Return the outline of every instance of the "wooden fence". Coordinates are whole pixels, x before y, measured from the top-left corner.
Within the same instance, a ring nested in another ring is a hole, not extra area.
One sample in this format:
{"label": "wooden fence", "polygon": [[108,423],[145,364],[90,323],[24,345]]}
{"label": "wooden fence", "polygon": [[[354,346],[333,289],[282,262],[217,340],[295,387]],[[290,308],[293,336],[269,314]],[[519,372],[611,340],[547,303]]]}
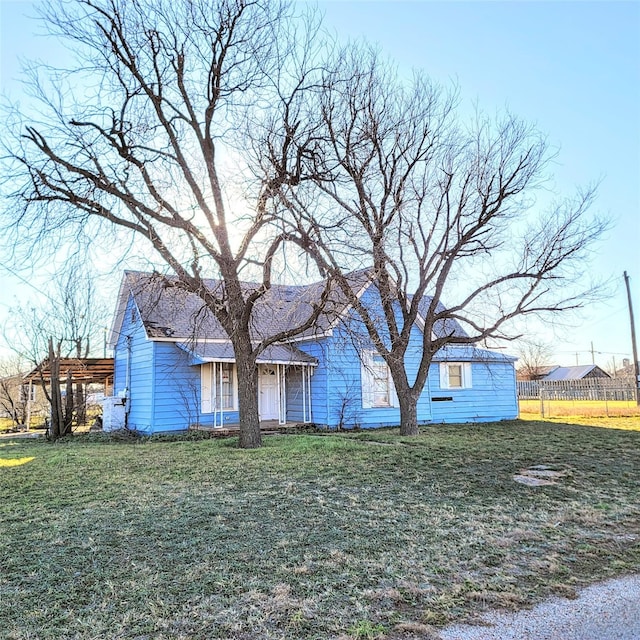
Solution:
{"label": "wooden fence", "polygon": [[592,378],[583,380],[559,381],[517,381],[518,398],[522,400],[589,400],[612,401],[635,401],[636,399],[633,379],[625,378],[610,379],[606,378]]}

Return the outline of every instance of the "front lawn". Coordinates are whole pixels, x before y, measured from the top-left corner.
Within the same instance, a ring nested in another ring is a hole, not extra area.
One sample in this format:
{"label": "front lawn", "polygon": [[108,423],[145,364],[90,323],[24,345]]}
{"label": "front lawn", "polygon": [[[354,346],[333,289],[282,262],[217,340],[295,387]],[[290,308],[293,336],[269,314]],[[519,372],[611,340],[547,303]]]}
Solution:
{"label": "front lawn", "polygon": [[[606,577],[640,570],[640,432],[519,420],[501,424],[429,426],[418,439],[402,439],[392,431],[268,437],[260,451],[240,451],[232,440],[152,441],[137,444],[112,442],[91,434],[55,444],[29,440],[0,440],[0,628],[8,639],[107,638],[111,639],[234,638],[424,638],[449,621],[461,619],[485,607],[520,607],[551,594],[569,595],[581,585]],[[513,475],[536,464],[563,473],[556,485],[533,487],[514,482]]]}

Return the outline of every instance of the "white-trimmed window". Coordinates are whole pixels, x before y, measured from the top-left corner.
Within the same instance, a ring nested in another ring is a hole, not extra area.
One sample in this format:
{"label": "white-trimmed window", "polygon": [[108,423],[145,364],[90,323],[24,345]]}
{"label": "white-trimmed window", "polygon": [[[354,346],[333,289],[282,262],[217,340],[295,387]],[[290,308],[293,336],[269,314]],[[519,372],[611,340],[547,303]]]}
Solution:
{"label": "white-trimmed window", "polygon": [[472,374],[471,363],[467,362],[463,363],[449,362],[440,363],[440,387],[443,389],[466,389],[472,387]]}
{"label": "white-trimmed window", "polygon": [[364,351],[361,355],[361,376],[362,398],[363,408],[386,407],[398,406],[397,398],[394,385],[390,373],[388,366],[382,356],[375,351]]}
{"label": "white-trimmed window", "polygon": [[229,411],[237,409],[237,377],[235,364],[215,362],[201,365],[201,383],[202,413],[212,413],[215,411]]}

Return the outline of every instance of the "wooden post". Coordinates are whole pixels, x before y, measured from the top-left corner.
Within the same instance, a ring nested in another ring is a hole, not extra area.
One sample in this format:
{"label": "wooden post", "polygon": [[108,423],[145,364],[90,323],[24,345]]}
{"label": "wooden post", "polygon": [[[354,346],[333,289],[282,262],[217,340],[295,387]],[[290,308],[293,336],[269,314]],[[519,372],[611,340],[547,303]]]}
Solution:
{"label": "wooden post", "polygon": [[73,385],[72,372],[70,368],[66,374],[66,394],[65,399],[64,422],[62,433],[63,436],[72,435],[73,412],[74,408]]}

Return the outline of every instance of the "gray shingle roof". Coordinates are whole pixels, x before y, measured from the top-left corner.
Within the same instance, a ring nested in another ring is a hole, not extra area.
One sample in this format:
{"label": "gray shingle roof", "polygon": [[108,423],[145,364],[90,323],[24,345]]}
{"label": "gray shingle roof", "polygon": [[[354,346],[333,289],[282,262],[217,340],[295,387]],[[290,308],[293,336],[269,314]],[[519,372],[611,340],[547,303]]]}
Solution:
{"label": "gray shingle roof", "polygon": [[[126,272],[120,297],[133,296],[149,339],[167,338],[186,343],[202,340],[229,340],[228,335],[214,315],[209,311],[199,296],[176,286],[177,278],[141,272]],[[252,339],[257,342],[280,332],[300,326],[312,313],[314,305],[319,302],[326,282],[317,282],[309,285],[274,285],[256,303],[252,317]],[[332,290],[327,304],[313,327],[302,333],[297,337],[308,337],[325,334],[348,309],[350,304],[336,285]],[[360,270],[349,275],[353,290],[357,292],[371,282],[370,270]],[[438,336],[442,330],[455,335],[467,336],[464,331],[456,321],[448,320],[433,328]],[[205,286],[211,291],[221,293],[222,282],[214,279],[205,281]],[[247,294],[260,286],[254,283],[242,283]],[[425,310],[431,299],[425,296],[420,307]],[[124,314],[123,307],[127,300],[120,300],[120,313]],[[437,311],[444,310],[443,306],[439,303]],[[116,332],[118,322],[117,318],[113,327]]]}
{"label": "gray shingle roof", "polygon": [[[447,335],[459,337],[467,337],[466,333],[459,323],[455,320],[451,318],[446,318],[443,320],[439,320],[434,323],[433,332],[438,338]],[[426,315],[430,304],[433,298],[430,296],[424,296],[420,301],[419,308],[419,312],[424,319]],[[436,309],[436,313],[440,313],[446,310],[442,302],[438,302]],[[409,296],[409,300],[411,300],[412,296]]]}
{"label": "gray shingle roof", "polygon": [[[200,297],[173,285],[177,279],[141,272],[125,272],[125,291],[132,294],[149,338],[171,338],[177,341],[184,341],[196,339],[229,339],[227,334],[215,316],[208,310]],[[304,323],[312,314],[314,305],[319,302],[326,282],[318,282],[307,285],[274,285],[256,302],[251,320],[252,339],[257,341],[297,327]],[[328,330],[348,306],[345,296],[335,287],[324,310],[313,327],[301,334],[307,336],[322,334]],[[352,274],[351,279],[356,292],[368,282],[368,272],[363,271]],[[220,291],[222,284],[220,280],[205,280],[205,286],[212,292]],[[246,295],[260,286],[253,283],[243,283]]]}

